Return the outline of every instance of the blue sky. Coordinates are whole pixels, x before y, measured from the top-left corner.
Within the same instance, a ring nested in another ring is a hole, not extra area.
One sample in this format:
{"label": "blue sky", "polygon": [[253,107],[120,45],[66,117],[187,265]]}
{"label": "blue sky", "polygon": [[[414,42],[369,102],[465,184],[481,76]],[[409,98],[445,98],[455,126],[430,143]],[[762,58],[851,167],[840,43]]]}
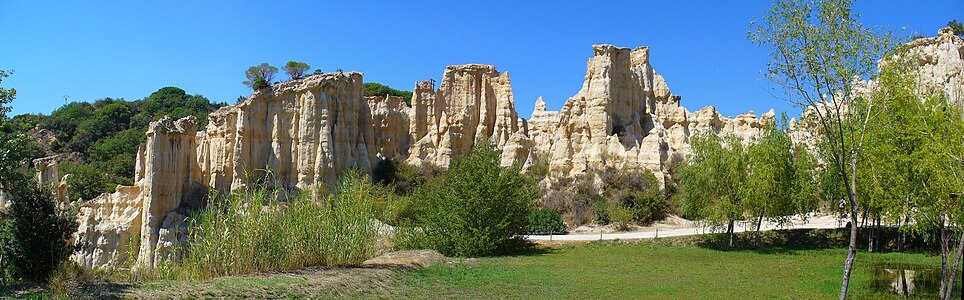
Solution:
{"label": "blue sky", "polygon": [[[437,2],[391,1],[290,2],[286,1],[4,1],[0,3],[0,25],[4,37],[0,49],[0,68],[17,71],[2,84],[19,90],[13,113],[47,113],[64,104],[64,95],[71,101],[91,101],[106,97],[137,100],[164,86],[178,86],[193,94],[201,94],[214,101],[234,103],[239,95],[248,95],[251,90],[241,84],[246,67],[264,62],[279,66],[290,60],[299,60],[326,71],[339,69],[364,71],[366,82],[378,82],[409,91],[418,79],[440,78],[446,64],[487,63],[510,73],[519,115],[528,118],[539,95],[555,110],[580,89],[593,43],[608,43],[624,47],[651,46],[651,63],[666,79],[672,92],[682,96],[683,104],[692,111],[711,104],[728,116],[751,109],[761,112],[772,108],[797,114],[788,104],[769,95],[773,86],[760,76],[768,59],[766,51],[745,39],[749,22],[761,16],[770,1],[441,1]],[[964,21],[964,1],[863,1],[854,6],[865,24],[884,25],[908,34],[918,33],[931,37],[952,18]]]}

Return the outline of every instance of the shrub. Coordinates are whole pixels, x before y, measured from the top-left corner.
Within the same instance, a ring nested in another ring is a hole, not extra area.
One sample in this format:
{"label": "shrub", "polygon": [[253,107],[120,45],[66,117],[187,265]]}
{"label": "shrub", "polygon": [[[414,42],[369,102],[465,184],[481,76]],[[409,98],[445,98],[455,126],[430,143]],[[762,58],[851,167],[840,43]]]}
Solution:
{"label": "shrub", "polygon": [[564,233],[568,230],[563,220],[561,214],[555,210],[550,208],[540,208],[531,212],[529,218],[529,222],[527,230],[528,234],[557,234]]}
{"label": "shrub", "polygon": [[633,220],[641,225],[649,224],[655,221],[661,220],[666,217],[668,210],[670,204],[662,194],[657,190],[641,191],[637,190],[630,192],[624,203],[627,207],[633,211]]}
{"label": "shrub", "polygon": [[[368,82],[363,84],[363,92],[365,96],[396,96],[404,98],[406,103],[410,106],[411,104],[410,102],[413,96],[413,92],[410,91],[398,90],[379,83],[373,82]],[[339,73],[341,70],[339,68]]]}
{"label": "shrub", "polygon": [[595,218],[596,223],[601,225],[610,224],[611,222],[610,211],[610,205],[605,198],[597,196],[593,199],[593,203],[592,207]]}
{"label": "shrub", "polygon": [[471,153],[456,161],[448,173],[417,188],[413,196],[413,206],[416,210],[416,227],[400,236],[400,245],[409,248],[427,248],[436,250],[448,256],[481,256],[505,253],[518,242],[525,233],[532,202],[539,195],[534,183],[520,173],[517,167],[503,168],[499,167],[499,153],[485,144],[474,148]]}
{"label": "shrub", "polygon": [[256,79],[255,79],[252,85],[252,89],[255,91],[270,87],[271,86],[269,82],[263,78],[258,78]]}
{"label": "shrub", "polygon": [[372,221],[375,217],[374,203],[377,197],[367,179],[351,171],[340,183],[337,194],[314,197],[310,191],[301,192],[290,202],[281,202],[277,200],[286,191],[261,189],[245,193],[232,193],[205,209],[194,217],[189,236],[191,242],[181,263],[173,268],[169,278],[210,278],[227,275],[292,270],[310,266],[343,266],[359,264],[374,255],[377,227]]}
{"label": "shrub", "polygon": [[372,178],[375,183],[381,184],[387,186],[392,186],[395,192],[400,195],[407,195],[411,193],[417,185],[423,184],[429,178],[434,176],[430,174],[424,174],[414,167],[404,162],[393,158],[378,162],[372,171]]}
{"label": "shrub", "polygon": [[59,208],[50,190],[43,188],[38,188],[35,182],[26,187],[22,186],[11,190],[11,204],[9,208],[9,220],[3,222],[3,227],[0,234],[0,249],[8,274],[15,279],[22,279],[36,283],[45,283],[58,265],[69,257],[73,250],[70,240],[71,235],[76,231],[78,225],[72,212]]}
{"label": "shrub", "polygon": [[632,225],[634,212],[632,209],[622,206],[612,206],[609,210],[609,216],[612,222],[611,223],[616,229],[621,231],[626,230]]}

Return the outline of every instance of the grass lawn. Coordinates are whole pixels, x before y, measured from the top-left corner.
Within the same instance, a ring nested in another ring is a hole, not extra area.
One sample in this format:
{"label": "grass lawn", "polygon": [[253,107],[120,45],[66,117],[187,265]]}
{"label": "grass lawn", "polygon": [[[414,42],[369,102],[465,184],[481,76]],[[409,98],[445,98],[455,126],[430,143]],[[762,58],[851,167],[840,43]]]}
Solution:
{"label": "grass lawn", "polygon": [[[402,276],[401,285],[405,286],[402,295],[417,298],[440,296],[447,297],[490,298],[552,298],[603,299],[628,298],[667,299],[692,298],[725,299],[760,299],[781,298],[804,299],[828,299],[837,297],[846,250],[838,248],[814,250],[750,250],[726,252],[694,246],[669,246],[651,242],[633,243],[610,242],[557,248],[547,254],[527,256],[484,258],[456,264],[439,265],[428,269],[407,273]],[[874,265],[899,263],[939,267],[939,258],[920,254],[890,253],[859,253],[849,295],[855,298],[898,298],[893,294],[875,287]]]}
{"label": "grass lawn", "polygon": [[[617,299],[634,298],[659,299],[700,298],[715,299],[768,299],[772,298],[815,299],[836,298],[846,250],[838,247],[811,249],[792,249],[780,247],[770,247],[754,250],[737,250],[726,252],[699,245],[691,238],[675,238],[656,241],[622,242],[599,242],[541,248],[538,254],[470,259],[460,259],[419,270],[381,269],[328,269],[269,275],[241,276],[194,282],[156,282],[128,287],[122,297],[192,298],[196,297],[309,298],[349,297],[354,298],[468,298]],[[887,290],[892,279],[880,266],[885,264],[892,268],[911,268],[935,270],[940,264],[939,257],[917,253],[874,253],[861,252],[858,256],[849,294],[856,299],[899,298]],[[917,295],[923,298],[934,298],[929,295]]]}

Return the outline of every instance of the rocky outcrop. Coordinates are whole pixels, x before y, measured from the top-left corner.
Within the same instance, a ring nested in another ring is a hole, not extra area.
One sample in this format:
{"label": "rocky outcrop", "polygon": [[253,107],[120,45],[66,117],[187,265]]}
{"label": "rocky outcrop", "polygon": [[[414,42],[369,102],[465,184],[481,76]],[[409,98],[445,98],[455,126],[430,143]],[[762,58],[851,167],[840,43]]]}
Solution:
{"label": "rocky outcrop", "polygon": [[188,210],[200,206],[200,202],[207,193],[207,185],[198,161],[196,149],[200,146],[196,133],[197,122],[192,115],[176,121],[169,118],[165,118],[151,124],[147,132],[148,139],[138,156],[139,163],[136,178],[141,194],[139,198],[142,203],[138,263],[143,266],[155,266],[157,244],[164,244],[159,231],[168,214],[178,209]]}
{"label": "rocky outcrop", "polygon": [[[964,107],[964,50],[964,38],[958,37],[951,28],[939,29],[937,37],[920,38],[902,45],[904,50],[896,56],[888,57],[880,62],[882,66],[895,61],[907,62],[909,69],[913,71],[918,83],[922,89],[931,89],[935,88],[942,90],[950,103],[955,103],[960,107]],[[829,103],[819,103],[815,106],[807,107],[801,115],[799,120],[793,118],[790,122],[790,135],[794,142],[805,146],[812,151],[817,151],[817,145],[821,129],[815,113],[828,108]],[[877,82],[873,80],[866,81],[855,79],[852,93],[868,95],[876,90]],[[845,103],[839,107],[844,113],[849,109]]]}
{"label": "rocky outcrop", "polygon": [[936,37],[918,39],[906,44],[907,50],[905,55],[912,57],[917,77],[920,83],[925,86],[942,88],[950,101],[964,107],[964,39],[956,35],[951,27],[941,29]]}
{"label": "rocky outcrop", "polygon": [[60,154],[34,159],[32,162],[35,172],[38,184],[50,188],[53,195],[58,202],[65,205],[70,202],[68,198],[68,185],[67,180],[73,175],[69,174],[61,175],[59,168],[60,164],[67,161],[77,163],[83,161],[81,154],[74,152]]}
{"label": "rocky outcrop", "polygon": [[[355,72],[338,72],[287,82],[255,93],[245,101],[212,113],[207,131],[196,132],[196,120],[192,117],[176,120],[166,118],[150,124],[146,145],[139,149],[134,186],[121,186],[113,193],[82,203],[79,217],[81,224],[76,240],[80,250],[72,257],[84,265],[94,267],[123,264],[132,244],[138,245],[137,266],[150,267],[177,255],[177,245],[186,239],[186,215],[200,206],[210,187],[220,193],[246,188],[250,183],[267,181],[289,188],[303,188],[316,184],[335,185],[338,175],[349,169],[370,170],[377,154],[398,155],[403,147],[391,144],[406,137],[408,132],[383,135],[376,144],[369,105],[362,96],[362,75]],[[384,118],[390,123],[378,128],[381,134],[396,129],[391,126],[407,123],[398,119],[399,99],[390,98],[383,101],[372,101],[376,106],[385,105]]]}
{"label": "rocky outcrop", "polygon": [[649,61],[650,48],[640,47],[635,49],[621,48],[610,45],[593,45],[594,56],[589,59],[583,88],[565,103],[559,113],[546,111],[544,101],[538,100],[530,125],[535,152],[549,156],[550,176],[571,177],[609,168],[650,170],[661,180],[669,178],[672,167],[681,160],[688,147],[689,136],[700,133],[713,134],[732,134],[747,142],[751,142],[758,136],[764,123],[773,118],[772,110],[758,118],[751,112],[732,118],[723,117],[714,107],[706,107],[693,114],[680,105],[680,97],[672,94],[662,76],[655,72]]}
{"label": "rocky outcrop", "polygon": [[403,98],[395,96],[374,96],[364,98],[368,104],[371,114],[371,124],[373,132],[373,142],[370,148],[375,152],[376,158],[380,160],[405,157],[408,153],[408,148],[411,143],[410,126],[410,109]]}
{"label": "rocky outcrop", "polygon": [[223,108],[211,114],[207,131],[198,134],[197,157],[205,184],[223,191],[244,189],[250,182],[264,178],[288,188],[304,188],[315,183],[323,183],[333,187],[342,172],[348,169],[370,170],[377,153],[370,148],[373,144],[372,118],[368,104],[362,96],[362,74],[355,72],[338,72],[313,76],[283,83],[255,93],[248,99],[236,105]]}
{"label": "rocky outcrop", "polygon": [[111,265],[120,266],[130,262],[132,258],[136,258],[139,252],[137,245],[141,238],[143,200],[141,196],[140,186],[119,186],[114,193],[103,194],[95,199],[84,202],[80,207],[78,214],[78,231],[74,237],[75,245],[77,249],[70,258],[81,265],[88,268],[102,267]]}
{"label": "rocky outcrop", "polygon": [[517,114],[508,73],[500,73],[492,65],[470,64],[446,67],[440,87],[435,91],[432,82],[421,82],[416,85],[410,115],[411,146],[409,150],[408,162],[419,166],[428,164],[445,167],[449,166],[453,159],[468,152],[476,141],[487,141],[499,149],[510,149],[503,152],[503,164],[523,161],[528,154],[528,137],[524,123]]}

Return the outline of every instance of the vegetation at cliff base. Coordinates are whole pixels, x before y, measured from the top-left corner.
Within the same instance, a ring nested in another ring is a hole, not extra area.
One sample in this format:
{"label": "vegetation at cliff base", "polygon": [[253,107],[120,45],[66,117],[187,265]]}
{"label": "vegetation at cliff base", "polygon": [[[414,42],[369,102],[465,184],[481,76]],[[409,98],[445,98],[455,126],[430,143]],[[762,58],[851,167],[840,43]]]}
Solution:
{"label": "vegetation at cliff base", "polygon": [[202,279],[230,275],[294,270],[314,266],[355,266],[375,255],[377,225],[371,221],[376,218],[375,203],[381,201],[366,177],[352,173],[344,176],[335,195],[326,195],[323,190],[314,189],[303,191],[289,197],[283,189],[256,188],[247,192],[236,192],[220,197],[216,195],[212,196],[213,204],[190,217],[189,244],[177,245],[174,250],[183,252],[183,259],[178,263],[167,263],[165,278]]}
{"label": "vegetation at cliff base", "polygon": [[499,166],[500,153],[484,143],[480,143],[471,152],[455,161],[448,172],[416,188],[412,196],[411,203],[415,218],[414,228],[405,229],[397,239],[402,247],[413,249],[433,249],[449,256],[484,256],[509,253],[524,242],[521,237],[525,234],[533,201],[539,196],[534,182],[520,173],[517,167],[503,168]]}

